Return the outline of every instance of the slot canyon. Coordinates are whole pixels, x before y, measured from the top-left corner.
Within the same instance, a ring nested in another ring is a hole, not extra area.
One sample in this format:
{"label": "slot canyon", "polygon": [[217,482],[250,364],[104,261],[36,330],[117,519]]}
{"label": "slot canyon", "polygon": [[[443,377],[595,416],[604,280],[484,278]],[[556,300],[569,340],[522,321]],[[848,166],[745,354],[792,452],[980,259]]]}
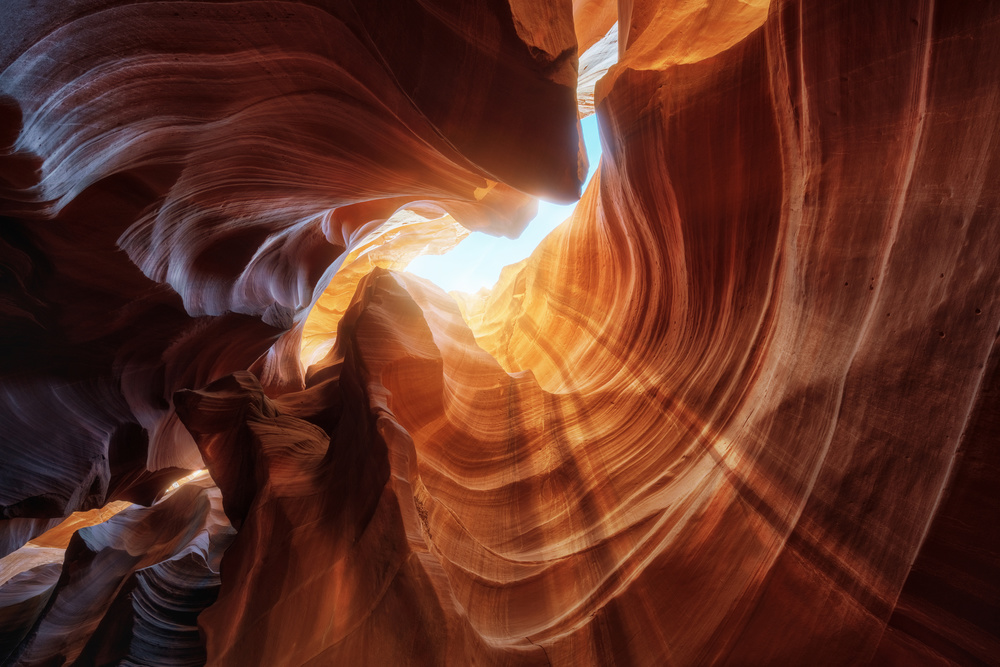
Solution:
{"label": "slot canyon", "polygon": [[[0,660],[2,665],[378,665],[1000,665],[1000,2],[969,0],[4,0],[0,17]],[[472,231],[517,238],[542,201],[578,205],[529,257],[505,268],[493,288],[450,293],[404,269],[417,256],[446,253]],[[603,153],[591,179],[580,119],[596,113]]]}

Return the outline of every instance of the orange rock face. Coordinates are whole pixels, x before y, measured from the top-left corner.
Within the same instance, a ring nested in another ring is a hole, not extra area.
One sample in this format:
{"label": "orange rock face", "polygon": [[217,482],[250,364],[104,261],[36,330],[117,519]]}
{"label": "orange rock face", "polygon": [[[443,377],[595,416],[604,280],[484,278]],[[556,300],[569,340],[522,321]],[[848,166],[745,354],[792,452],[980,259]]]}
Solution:
{"label": "orange rock face", "polygon": [[[591,1],[120,3],[84,0],[57,6],[14,3],[0,25],[0,343],[0,660],[13,664],[272,665],[409,664],[838,665],[995,664],[1000,653],[1000,354],[1000,102],[1000,7],[987,3],[820,1],[727,2]],[[536,197],[572,201],[586,172],[577,119],[594,108],[605,153],[573,216],[486,293],[453,296],[401,270],[417,254],[447,250],[472,229],[516,236],[533,214]],[[206,466],[210,475],[168,490],[172,482]]]}

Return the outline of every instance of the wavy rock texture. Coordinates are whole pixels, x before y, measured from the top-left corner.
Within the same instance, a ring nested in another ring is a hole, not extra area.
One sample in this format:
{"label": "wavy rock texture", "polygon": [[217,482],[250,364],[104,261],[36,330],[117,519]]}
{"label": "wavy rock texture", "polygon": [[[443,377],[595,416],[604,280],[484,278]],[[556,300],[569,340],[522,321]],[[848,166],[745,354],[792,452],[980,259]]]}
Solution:
{"label": "wavy rock texture", "polygon": [[[570,55],[523,44],[510,9],[502,4],[402,6],[388,23],[364,3],[322,8],[281,3],[107,5],[83,2],[50,17],[38,8],[10,6],[0,87],[4,97],[3,213],[11,218],[3,242],[9,277],[3,328],[7,350],[0,425],[12,438],[0,482],[3,518],[41,518],[91,508],[129,492],[134,470],[199,469],[201,456],[169,405],[174,390],[203,384],[253,363],[285,330],[300,321],[333,272],[335,260],[379,218],[386,219],[404,202],[432,200],[470,226],[514,234],[528,221],[534,200],[503,182],[568,200],[578,194],[580,166],[573,89],[564,81]],[[397,39],[402,26],[428,44],[424,58],[412,58],[412,45]],[[567,8],[545,19],[572,25]],[[45,441],[45,467],[33,452]],[[455,104],[452,89],[462,90],[465,104]]]}
{"label": "wavy rock texture", "polygon": [[[235,533],[223,514],[220,493],[210,481],[188,483],[151,508],[126,509],[107,520],[75,531],[63,549],[36,548],[50,559],[56,550],[60,560],[34,566],[4,583],[0,593],[19,602],[20,622],[27,618],[30,630],[22,640],[4,647],[4,655],[14,664],[35,665],[67,662],[81,664],[205,664],[204,649],[196,623],[199,613],[214,601],[219,587],[219,559]],[[33,617],[24,607],[35,600]],[[65,533],[59,532],[48,539],[57,540]],[[4,561],[30,549],[26,547]],[[9,614],[12,604],[2,611]]]}
{"label": "wavy rock texture", "polygon": [[[0,258],[3,268],[0,375],[0,538],[0,652],[15,664],[558,664],[995,664],[1000,653],[1000,449],[1000,160],[1000,6],[928,0],[735,2],[589,1],[120,3],[90,0],[53,6],[11,5],[0,30]],[[415,254],[446,250],[472,228],[514,236],[533,214],[534,196],[572,200],[585,170],[576,118],[593,108],[600,119],[604,155],[573,216],[487,293],[454,296],[400,271]],[[212,476],[164,494],[170,483],[206,465]]]}
{"label": "wavy rock texture", "polygon": [[337,326],[353,300],[358,284],[362,278],[376,268],[403,270],[412,260],[421,255],[446,253],[468,236],[468,231],[449,216],[427,219],[412,211],[402,211],[388,220],[352,249],[343,259],[339,269],[311,309],[302,329],[301,341],[290,340],[290,344],[299,343],[301,365],[307,368],[321,361],[335,344]]}

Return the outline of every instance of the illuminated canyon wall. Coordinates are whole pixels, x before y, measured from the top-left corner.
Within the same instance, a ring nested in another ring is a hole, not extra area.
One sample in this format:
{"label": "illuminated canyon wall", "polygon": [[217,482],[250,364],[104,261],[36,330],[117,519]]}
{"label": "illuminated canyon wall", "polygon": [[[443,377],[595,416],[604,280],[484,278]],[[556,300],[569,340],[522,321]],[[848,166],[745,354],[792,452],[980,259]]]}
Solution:
{"label": "illuminated canyon wall", "polygon": [[[0,8],[0,557],[0,662],[21,665],[662,664],[695,665],[996,664],[1000,651],[1000,155],[1000,4],[967,0],[454,1],[14,2]],[[573,216],[487,293],[451,295],[399,269],[417,254],[450,248],[470,229],[515,236],[533,215],[537,197],[573,201],[586,171],[577,117],[597,111],[605,153]]]}

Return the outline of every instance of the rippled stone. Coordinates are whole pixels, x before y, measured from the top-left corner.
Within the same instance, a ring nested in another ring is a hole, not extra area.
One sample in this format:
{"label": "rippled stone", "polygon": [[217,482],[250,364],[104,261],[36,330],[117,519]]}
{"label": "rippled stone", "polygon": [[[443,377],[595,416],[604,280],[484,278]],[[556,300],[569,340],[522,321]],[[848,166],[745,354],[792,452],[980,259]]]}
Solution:
{"label": "rippled stone", "polygon": [[[16,664],[906,664],[991,663],[1000,652],[998,498],[1000,168],[995,136],[1000,125],[1000,8],[988,3],[821,1],[334,2],[138,3],[89,0],[62,4],[13,3],[0,27],[0,459],[0,657]],[[471,229],[516,236],[533,214],[536,197],[572,201],[586,172],[577,116],[595,110],[600,121],[604,158],[573,216],[485,294],[449,294],[400,270],[418,253],[446,250]],[[212,476],[166,489],[203,466]]]}

